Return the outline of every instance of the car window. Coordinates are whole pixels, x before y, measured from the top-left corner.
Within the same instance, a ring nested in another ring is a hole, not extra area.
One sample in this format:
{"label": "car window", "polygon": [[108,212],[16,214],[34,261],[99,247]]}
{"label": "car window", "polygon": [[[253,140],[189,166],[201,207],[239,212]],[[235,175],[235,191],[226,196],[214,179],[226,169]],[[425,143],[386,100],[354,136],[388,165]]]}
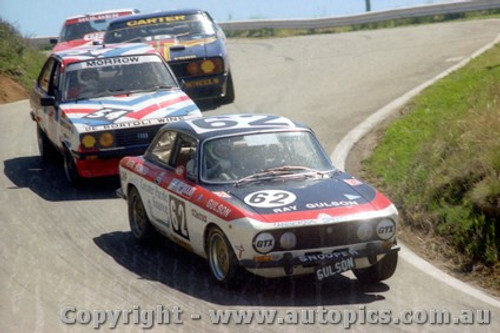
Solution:
{"label": "car window", "polygon": [[186,168],[186,172],[188,177],[197,177],[197,142],[192,138],[188,136],[184,135],[178,135],[174,150],[174,154],[171,160],[171,166],[175,168],[181,166]]}
{"label": "car window", "polygon": [[60,94],[59,84],[61,71],[61,66],[60,62],[56,62],[55,67],[54,65],[54,70],[51,77],[51,81],[49,85],[49,94],[55,96],[59,100]]}
{"label": "car window", "polygon": [[169,164],[171,153],[174,146],[175,140],[178,133],[171,131],[167,131],[161,135],[154,145],[151,151],[151,155],[162,163]]}
{"label": "car window", "polygon": [[56,63],[55,59],[53,58],[49,58],[44,65],[44,66],[37,80],[38,85],[44,92],[48,94],[49,93],[50,83],[54,67]]}

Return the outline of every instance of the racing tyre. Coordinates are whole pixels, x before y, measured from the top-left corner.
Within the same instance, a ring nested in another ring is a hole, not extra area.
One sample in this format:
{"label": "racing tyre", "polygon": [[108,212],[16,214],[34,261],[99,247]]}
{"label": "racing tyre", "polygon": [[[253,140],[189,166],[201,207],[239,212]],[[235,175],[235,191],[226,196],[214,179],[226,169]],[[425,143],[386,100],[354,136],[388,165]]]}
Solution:
{"label": "racing tyre", "polygon": [[216,227],[210,229],[207,238],[207,251],[209,264],[211,273],[217,283],[224,285],[229,285],[233,282],[239,268],[239,264],[235,254],[229,242],[222,231]]}
{"label": "racing tyre", "polygon": [[394,273],[397,267],[398,255],[398,251],[392,251],[386,255],[379,261],[374,265],[367,268],[359,269],[353,269],[354,274],[360,282],[369,284],[370,283],[376,283],[383,280],[390,278]]}
{"label": "racing tyre", "polygon": [[145,245],[153,245],[159,242],[161,238],[161,236],[156,230],[151,223],[148,217],[143,203],[138,190],[134,187],[132,187],[128,195],[128,212],[130,228],[132,233],[134,237],[140,244]]}
{"label": "racing tyre", "polygon": [[234,86],[233,83],[231,71],[230,73],[229,71],[227,80],[225,96],[220,99],[222,105],[223,104],[229,104],[234,102],[235,98]]}
{"label": "racing tyre", "polygon": [[36,128],[37,132],[37,136],[38,148],[43,161],[49,162],[52,161],[57,158],[58,154],[58,152],[56,149],[49,140],[47,136],[42,130],[38,124]]}
{"label": "racing tyre", "polygon": [[83,184],[83,180],[81,176],[79,174],[77,170],[76,164],[73,157],[67,149],[65,149],[64,152],[64,169],[66,177],[68,181],[71,185],[75,187],[79,187]]}

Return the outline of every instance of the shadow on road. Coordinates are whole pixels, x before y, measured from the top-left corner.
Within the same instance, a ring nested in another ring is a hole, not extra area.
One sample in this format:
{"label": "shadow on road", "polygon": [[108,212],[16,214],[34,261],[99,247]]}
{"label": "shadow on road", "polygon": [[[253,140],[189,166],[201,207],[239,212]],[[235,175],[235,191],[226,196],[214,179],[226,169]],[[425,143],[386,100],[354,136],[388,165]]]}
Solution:
{"label": "shadow on road", "polygon": [[71,186],[66,179],[61,161],[55,161],[52,163],[44,163],[39,156],[28,156],[9,159],[4,161],[4,175],[13,182],[15,186],[8,187],[7,190],[13,190],[21,188],[28,188],[45,200],[52,201],[86,200],[99,199],[117,198],[115,191],[119,186],[119,181],[118,177],[111,177],[91,179],[84,185],[78,189]]}
{"label": "shadow on road", "polygon": [[208,265],[205,260],[166,240],[160,245],[152,247],[143,247],[137,243],[130,232],[113,232],[94,238],[96,245],[113,258],[116,262],[145,279],[161,282],[167,286],[208,302],[223,305],[265,306],[286,306],[291,307],[354,304],[366,304],[386,299],[381,293],[389,290],[389,286],[383,283],[367,286],[360,284],[357,280],[341,275],[329,279],[322,283],[317,283],[313,276],[273,279],[265,279],[244,272],[235,286],[227,289],[216,284],[211,278]]}

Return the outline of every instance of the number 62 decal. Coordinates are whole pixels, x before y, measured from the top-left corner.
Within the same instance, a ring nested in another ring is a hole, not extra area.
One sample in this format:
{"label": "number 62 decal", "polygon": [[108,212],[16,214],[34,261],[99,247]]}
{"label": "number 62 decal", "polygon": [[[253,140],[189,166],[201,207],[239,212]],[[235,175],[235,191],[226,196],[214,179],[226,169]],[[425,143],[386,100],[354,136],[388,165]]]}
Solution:
{"label": "number 62 decal", "polygon": [[296,198],[295,194],[287,191],[279,190],[261,190],[263,191],[254,192],[247,195],[244,199],[245,203],[251,206],[262,208],[270,208],[283,206],[288,205],[294,202]]}
{"label": "number 62 decal", "polygon": [[171,224],[173,231],[181,236],[189,241],[189,235],[186,216],[185,203],[179,200],[172,196],[171,196],[169,201],[170,211],[170,218]]}

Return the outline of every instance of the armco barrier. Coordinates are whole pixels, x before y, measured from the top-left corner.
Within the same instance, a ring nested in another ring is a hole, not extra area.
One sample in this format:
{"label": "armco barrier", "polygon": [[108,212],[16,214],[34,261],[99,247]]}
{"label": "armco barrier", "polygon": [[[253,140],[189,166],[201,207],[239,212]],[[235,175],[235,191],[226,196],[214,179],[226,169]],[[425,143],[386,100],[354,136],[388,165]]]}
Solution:
{"label": "armco barrier", "polygon": [[[500,9],[500,0],[461,0],[443,4],[425,5],[406,8],[366,13],[356,15],[336,17],[307,19],[287,19],[255,20],[219,22],[220,26],[226,31],[248,30],[265,28],[272,29],[313,29],[371,23],[389,20],[397,19],[461,13],[466,12],[487,10]],[[45,37],[30,38],[35,46],[40,46],[49,44],[49,39],[55,36]]]}

